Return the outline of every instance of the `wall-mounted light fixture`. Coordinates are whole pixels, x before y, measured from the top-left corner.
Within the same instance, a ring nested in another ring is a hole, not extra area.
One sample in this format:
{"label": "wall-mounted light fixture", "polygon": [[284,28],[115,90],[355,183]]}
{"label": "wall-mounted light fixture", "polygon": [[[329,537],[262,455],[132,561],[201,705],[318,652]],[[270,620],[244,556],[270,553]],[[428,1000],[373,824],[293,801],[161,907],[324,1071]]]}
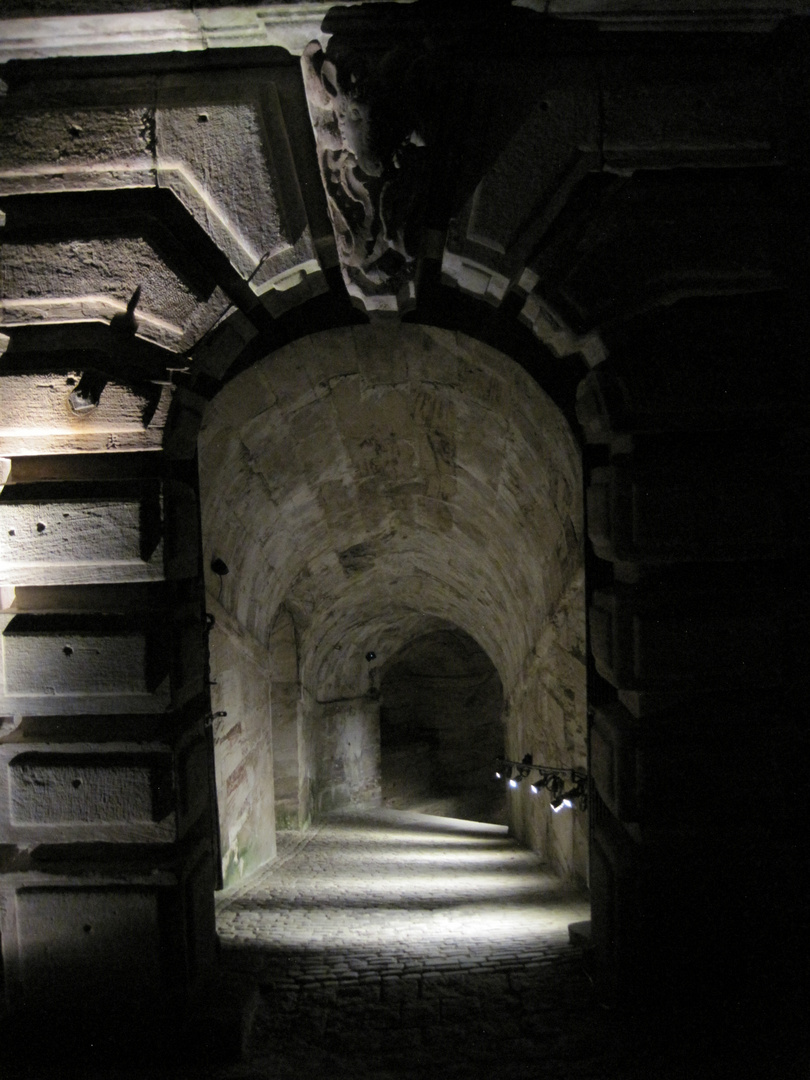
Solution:
{"label": "wall-mounted light fixture", "polygon": [[503,758],[496,761],[495,777],[499,779],[505,779],[511,788],[517,788],[523,779],[527,778],[535,771],[538,775],[531,782],[531,791],[536,795],[547,789],[551,797],[550,807],[555,813],[574,807],[585,809],[587,805],[587,774],[580,769],[566,769],[533,763],[532,755],[527,753],[519,763]]}
{"label": "wall-mounted light fixture", "polygon": [[229,573],[229,568],[222,558],[214,556],[211,561],[210,566],[211,570],[220,578],[220,585],[217,600],[221,598],[224,576]]}

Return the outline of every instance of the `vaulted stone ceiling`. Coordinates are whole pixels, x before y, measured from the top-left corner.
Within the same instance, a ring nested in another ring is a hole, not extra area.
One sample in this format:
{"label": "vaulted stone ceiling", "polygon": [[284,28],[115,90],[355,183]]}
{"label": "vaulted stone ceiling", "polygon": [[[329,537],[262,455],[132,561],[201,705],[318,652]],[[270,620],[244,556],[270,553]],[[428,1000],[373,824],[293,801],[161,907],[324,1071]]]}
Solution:
{"label": "vaulted stone ceiling", "polygon": [[[207,409],[199,442],[206,561],[222,557],[231,571],[222,580],[222,603],[263,643],[281,602],[292,611],[298,632],[303,683],[322,700],[356,695],[367,690],[366,651],[373,650],[382,664],[416,635],[455,625],[470,634],[493,659],[506,686],[513,685],[542,624],[581,560],[582,515],[578,450],[566,422],[550,400],[518,365],[493,349],[461,335],[419,326],[345,328],[298,340],[231,381]],[[209,592],[218,595],[220,582],[207,566]]]}

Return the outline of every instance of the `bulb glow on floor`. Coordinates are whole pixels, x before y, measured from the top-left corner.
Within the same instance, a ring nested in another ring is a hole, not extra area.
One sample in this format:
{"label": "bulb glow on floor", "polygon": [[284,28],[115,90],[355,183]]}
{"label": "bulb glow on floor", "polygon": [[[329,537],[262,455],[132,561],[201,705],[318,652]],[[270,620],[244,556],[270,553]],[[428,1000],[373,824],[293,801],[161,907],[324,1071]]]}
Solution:
{"label": "bulb glow on floor", "polygon": [[587,898],[552,874],[534,853],[519,849],[500,826],[379,811],[375,816],[344,814],[305,837],[294,857],[269,866],[220,899],[220,933],[229,948],[267,948],[292,960],[297,955],[304,964],[341,964],[351,961],[429,968],[542,957],[543,947],[567,939],[568,924],[589,917]]}

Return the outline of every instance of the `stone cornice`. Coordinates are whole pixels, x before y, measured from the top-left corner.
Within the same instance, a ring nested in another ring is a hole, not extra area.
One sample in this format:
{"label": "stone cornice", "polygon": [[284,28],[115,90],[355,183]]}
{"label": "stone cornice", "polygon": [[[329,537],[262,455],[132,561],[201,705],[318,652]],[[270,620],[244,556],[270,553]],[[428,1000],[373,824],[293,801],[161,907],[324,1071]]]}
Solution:
{"label": "stone cornice", "polygon": [[218,8],[199,7],[192,10],[167,10],[108,14],[21,18],[0,20],[0,62],[74,56],[147,54],[165,52],[191,52],[218,48],[280,47],[299,56],[308,42],[321,36],[321,24],[326,13],[335,3],[312,2],[297,4],[272,4]]}
{"label": "stone cornice", "polygon": [[[213,48],[279,47],[300,56],[309,40],[326,40],[320,28],[326,13],[337,6],[359,6],[365,0],[334,0],[330,2],[274,3],[257,6],[207,7],[101,14],[25,17],[0,20],[0,65],[10,60],[34,60],[52,57],[103,56],[202,51]],[[513,5],[559,19],[588,21],[603,30],[769,31],[785,17],[810,13],[809,0],[741,0],[729,5],[712,0],[696,0],[687,6],[677,0],[642,3],[631,0],[513,0]],[[411,3],[415,0],[396,0],[400,3]]]}

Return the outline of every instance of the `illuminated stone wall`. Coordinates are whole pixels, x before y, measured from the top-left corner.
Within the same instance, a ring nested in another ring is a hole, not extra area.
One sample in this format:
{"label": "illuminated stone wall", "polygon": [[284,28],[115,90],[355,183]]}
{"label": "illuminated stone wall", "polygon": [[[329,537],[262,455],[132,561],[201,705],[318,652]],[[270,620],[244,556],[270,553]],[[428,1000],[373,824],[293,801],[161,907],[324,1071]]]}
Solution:
{"label": "illuminated stone wall", "polygon": [[[538,659],[535,649],[546,646],[561,603],[583,615],[581,485],[578,452],[569,428],[555,406],[518,365],[488,346],[459,334],[416,326],[350,328],[302,339],[253,366],[226,386],[206,411],[200,437],[200,468],[206,574],[210,593],[218,593],[221,581],[207,566],[216,554],[232,569],[222,580],[222,603],[255,642],[274,641],[273,623],[282,605],[293,625],[303,714],[295,719],[298,760],[313,760],[307,783],[288,770],[296,755],[286,749],[286,799],[307,788],[316,808],[380,797],[378,702],[379,680],[405,648],[428,635],[468,635],[476,642],[510,701],[528,699],[540,679],[549,702],[567,701],[567,716],[547,705],[528,727],[520,707],[511,711],[505,733],[499,704],[488,694],[477,703],[486,715],[453,705],[453,689],[442,704],[441,770],[469,769],[465,738],[487,748],[462,788],[469,813],[503,802],[491,785],[494,760],[508,745],[528,739],[558,756],[553,764],[583,766],[581,749],[570,730],[584,730],[584,699],[564,665]],[[526,842],[565,867],[573,865],[572,843],[550,845],[544,825],[514,813],[512,824]],[[578,573],[579,591],[569,586]]]}

